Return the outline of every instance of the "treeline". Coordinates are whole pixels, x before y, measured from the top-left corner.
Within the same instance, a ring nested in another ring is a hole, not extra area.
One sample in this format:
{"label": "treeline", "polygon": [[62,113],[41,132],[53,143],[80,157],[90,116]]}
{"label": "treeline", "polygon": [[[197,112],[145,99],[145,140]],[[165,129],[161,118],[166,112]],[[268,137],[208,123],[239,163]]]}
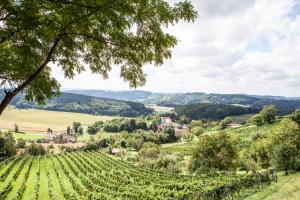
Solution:
{"label": "treeline", "polygon": [[44,106],[41,106],[36,103],[32,102],[27,102],[23,96],[19,96],[14,99],[11,104],[19,108],[32,108],[49,110],[60,111],[74,112],[91,114],[98,115],[109,115],[116,116],[133,117],[150,114],[152,110],[146,107],[141,103],[116,100],[94,97],[77,94],[66,93],[62,93],[61,96],[48,101]]}
{"label": "treeline", "polygon": [[240,115],[247,114],[257,113],[259,110],[254,108],[229,105],[219,104],[210,104],[204,103],[206,104],[197,104],[183,105],[179,105],[175,107],[175,112],[180,116],[185,116],[194,120],[201,119],[210,119],[217,120],[222,119],[228,116]]}
{"label": "treeline", "polygon": [[140,129],[141,130],[151,130],[155,132],[158,130],[158,126],[156,122],[155,121],[151,121],[147,122],[147,121],[141,118],[135,119],[118,118],[110,120],[109,120],[105,122],[101,121],[96,122],[88,127],[87,132],[90,134],[95,134],[101,130],[107,132],[115,133],[120,132],[128,132],[130,133]]}

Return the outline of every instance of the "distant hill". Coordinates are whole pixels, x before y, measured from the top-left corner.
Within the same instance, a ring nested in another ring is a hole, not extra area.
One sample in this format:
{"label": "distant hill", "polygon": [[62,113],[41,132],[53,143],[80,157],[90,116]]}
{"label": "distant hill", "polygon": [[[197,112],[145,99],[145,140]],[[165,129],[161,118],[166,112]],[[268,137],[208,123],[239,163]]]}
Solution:
{"label": "distant hill", "polygon": [[130,117],[134,117],[151,113],[152,111],[151,109],[147,108],[142,104],[137,102],[133,102],[95,97],[77,94],[66,93],[62,93],[61,96],[55,98],[51,100],[48,100],[45,106],[40,106],[36,103],[32,102],[26,102],[22,95],[15,97],[11,103],[11,104],[19,108],[32,108],[49,110],[85,113],[97,115],[109,115]]}
{"label": "distant hill", "polygon": [[66,92],[70,93],[79,94],[97,97],[105,98],[122,100],[131,101],[139,101],[139,100],[143,101],[143,99],[146,99],[152,95],[152,93],[150,92],[138,90],[128,91],[114,91],[96,90],[67,90]]}
{"label": "distant hill", "polygon": [[261,109],[265,105],[272,104],[276,106],[282,113],[286,113],[297,108],[300,108],[300,98],[293,98],[278,96],[261,96],[257,95],[237,94],[210,94],[197,92],[193,93],[154,93],[143,91],[138,90],[134,91],[114,91],[92,90],[73,90],[69,92],[93,96],[102,97],[123,100],[127,100],[134,101],[146,104],[155,104],[163,106],[171,106],[192,104],[203,103],[218,104],[235,105],[239,105]]}
{"label": "distant hill", "polygon": [[229,105],[220,104],[216,104],[200,103],[201,104],[197,104],[179,105],[175,106],[175,112],[179,115],[184,115],[190,118],[195,120],[202,119],[211,119],[215,120],[222,119],[228,116],[234,116],[238,115],[251,114],[259,112],[259,109],[257,109],[249,107],[245,107]]}

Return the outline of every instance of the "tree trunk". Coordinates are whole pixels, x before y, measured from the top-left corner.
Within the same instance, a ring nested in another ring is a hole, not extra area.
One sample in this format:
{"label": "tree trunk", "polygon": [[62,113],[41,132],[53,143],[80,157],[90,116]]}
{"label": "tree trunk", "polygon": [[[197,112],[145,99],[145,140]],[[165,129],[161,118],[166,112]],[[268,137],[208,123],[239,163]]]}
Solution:
{"label": "tree trunk", "polygon": [[16,94],[16,93],[11,92],[7,92],[0,105],[0,117],[1,115],[2,114],[4,110],[10,102],[12,99]]}
{"label": "tree trunk", "polygon": [[61,38],[61,34],[59,34],[57,38],[56,37],[52,46],[49,51],[45,60],[33,74],[29,76],[27,80],[26,80],[11,92],[6,92],[6,94],[0,105],[0,117],[4,110],[13,98],[15,96],[31,83],[33,81],[37,78],[47,65],[50,61],[53,54]]}

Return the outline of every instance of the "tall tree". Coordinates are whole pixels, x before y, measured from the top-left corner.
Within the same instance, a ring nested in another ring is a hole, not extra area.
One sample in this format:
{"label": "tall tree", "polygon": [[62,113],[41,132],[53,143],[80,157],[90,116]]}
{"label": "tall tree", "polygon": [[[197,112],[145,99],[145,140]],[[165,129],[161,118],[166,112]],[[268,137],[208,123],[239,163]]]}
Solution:
{"label": "tall tree", "polygon": [[142,67],[145,63],[151,63],[157,65],[163,64],[163,60],[171,57],[171,49],[177,44],[177,39],[173,36],[164,32],[162,28],[172,25],[182,19],[188,21],[194,21],[197,14],[190,2],[184,1],[171,5],[164,0],[97,0],[24,0],[20,1],[12,0],[1,0],[0,5],[0,86],[3,96],[0,106],[0,114],[15,96],[24,91],[26,100],[44,104],[47,98],[51,98],[59,94],[60,85],[51,75],[50,63],[54,63],[63,70],[65,77],[72,79],[76,74],[85,70],[87,66],[93,73],[102,75],[103,78],[108,78],[108,73],[113,66],[119,66],[121,70],[120,76],[132,87],[142,86],[147,79]]}

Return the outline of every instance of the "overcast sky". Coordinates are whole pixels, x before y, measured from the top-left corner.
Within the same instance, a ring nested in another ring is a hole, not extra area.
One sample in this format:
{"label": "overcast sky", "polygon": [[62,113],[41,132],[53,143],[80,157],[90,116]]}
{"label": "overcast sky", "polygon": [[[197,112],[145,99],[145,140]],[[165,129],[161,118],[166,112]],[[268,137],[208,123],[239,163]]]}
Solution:
{"label": "overcast sky", "polygon": [[[144,66],[145,71],[148,75],[146,85],[137,89],[158,92],[196,92],[219,93],[239,93],[293,96],[300,96],[300,0],[191,0],[199,13],[199,17],[195,23],[186,23],[182,22],[166,30],[179,38],[180,42],[174,50],[172,59],[166,61],[164,65],[158,68],[151,66]],[[87,72],[81,74],[72,80],[66,80],[58,68],[53,66],[53,75],[61,84],[63,89],[93,89],[116,90],[129,90],[128,84],[120,80],[118,67],[112,69],[109,80],[102,80],[100,76],[91,74]]]}

